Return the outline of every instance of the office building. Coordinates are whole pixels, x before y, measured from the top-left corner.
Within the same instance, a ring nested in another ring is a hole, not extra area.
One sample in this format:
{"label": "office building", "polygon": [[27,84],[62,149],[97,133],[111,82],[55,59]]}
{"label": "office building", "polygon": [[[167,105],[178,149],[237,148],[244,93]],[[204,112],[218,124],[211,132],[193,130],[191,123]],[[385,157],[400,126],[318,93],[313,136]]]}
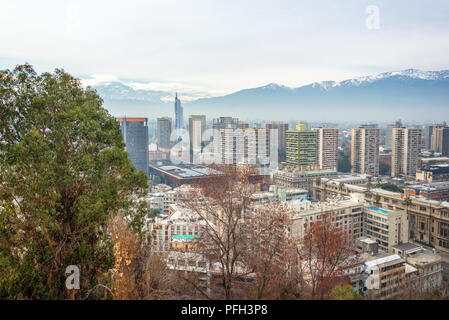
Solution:
{"label": "office building", "polygon": [[170,139],[172,131],[172,119],[167,117],[157,118],[157,139],[158,149],[169,149],[171,145],[170,143]]}
{"label": "office building", "polygon": [[366,174],[374,176],[379,176],[379,153],[380,131],[379,129],[369,125],[365,125],[358,128],[352,128],[351,155],[351,159],[352,173]]}
{"label": "office building", "polygon": [[149,144],[147,118],[130,118],[124,117],[116,119],[120,122],[120,127],[125,145],[125,150],[127,151],[130,158],[133,164],[137,171],[142,170],[148,177],[149,159]]}
{"label": "office building", "polygon": [[175,101],[175,129],[182,129],[184,126],[183,119],[183,107],[182,109],[180,98],[179,100],[176,92]]}
{"label": "office building", "polygon": [[393,128],[392,162],[391,173],[393,177],[401,175],[415,177],[419,164],[419,157],[421,142],[421,129],[417,128]]}

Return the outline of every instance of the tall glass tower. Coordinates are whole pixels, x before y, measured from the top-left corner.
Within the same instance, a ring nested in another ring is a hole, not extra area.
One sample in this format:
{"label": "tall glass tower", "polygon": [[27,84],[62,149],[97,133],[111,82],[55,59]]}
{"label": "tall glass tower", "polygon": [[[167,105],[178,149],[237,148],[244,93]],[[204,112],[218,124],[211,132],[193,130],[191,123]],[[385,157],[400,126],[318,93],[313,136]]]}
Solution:
{"label": "tall glass tower", "polygon": [[131,160],[137,171],[142,170],[148,177],[149,163],[149,156],[148,149],[149,145],[148,130],[148,118],[130,118],[125,117],[116,119],[120,122],[120,127],[122,134],[125,145],[126,144],[125,148]]}
{"label": "tall glass tower", "polygon": [[182,129],[183,127],[183,109],[181,105],[181,101],[178,98],[177,94],[176,92],[175,103],[175,129]]}

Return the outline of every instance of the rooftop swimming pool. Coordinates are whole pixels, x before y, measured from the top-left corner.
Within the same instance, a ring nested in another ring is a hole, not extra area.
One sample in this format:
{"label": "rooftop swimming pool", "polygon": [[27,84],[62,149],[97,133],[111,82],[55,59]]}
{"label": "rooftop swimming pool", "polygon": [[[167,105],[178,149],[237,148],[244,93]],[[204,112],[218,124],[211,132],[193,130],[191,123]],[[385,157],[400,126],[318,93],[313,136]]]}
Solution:
{"label": "rooftop swimming pool", "polygon": [[368,209],[382,213],[387,214],[389,213],[389,211],[383,210],[373,206],[368,207],[366,208]]}

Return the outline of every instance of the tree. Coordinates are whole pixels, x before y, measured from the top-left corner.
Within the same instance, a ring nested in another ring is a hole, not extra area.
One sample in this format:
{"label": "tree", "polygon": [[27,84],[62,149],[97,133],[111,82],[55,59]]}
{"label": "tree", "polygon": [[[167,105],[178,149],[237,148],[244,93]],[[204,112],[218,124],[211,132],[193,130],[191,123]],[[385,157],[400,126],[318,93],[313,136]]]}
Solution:
{"label": "tree", "polygon": [[363,298],[360,294],[360,293],[355,290],[352,285],[348,284],[344,285],[338,285],[333,288],[330,294],[330,298],[334,300],[363,300]]}
{"label": "tree", "polygon": [[303,281],[310,287],[310,299],[323,299],[328,297],[331,291],[336,285],[345,281],[344,276],[344,272],[356,262],[351,240],[336,222],[335,213],[332,211],[324,211],[320,216],[319,220],[314,221],[307,227],[306,232],[298,247]]}
{"label": "tree", "polygon": [[250,180],[254,172],[251,167],[237,168],[230,166],[224,166],[214,168],[222,173],[213,177],[206,182],[201,182],[191,193],[185,204],[186,208],[197,214],[203,222],[200,231],[199,251],[206,256],[208,261],[218,262],[218,269],[213,271],[219,274],[220,285],[221,291],[214,290],[209,298],[223,298],[227,300],[234,298],[236,293],[236,284],[241,279],[252,272],[244,267],[243,262],[248,245],[248,237],[242,230],[244,226],[241,222],[250,205],[252,192]]}
{"label": "tree", "polygon": [[375,195],[375,201],[378,205],[380,203],[381,197],[377,192]]}
{"label": "tree", "polygon": [[176,276],[168,268],[165,262],[163,255],[157,254],[152,250],[152,246],[143,238],[138,236],[132,229],[128,221],[120,212],[118,215],[110,217],[108,224],[108,229],[111,234],[113,246],[114,262],[114,266],[109,270],[110,284],[110,288],[103,285],[99,286],[96,290],[103,289],[115,299],[119,300],[140,299],[171,299],[175,297],[183,298],[185,292],[181,292]]}
{"label": "tree", "polygon": [[236,168],[231,166],[221,166],[214,169],[223,173],[206,182],[202,182],[192,193],[184,206],[199,216],[202,222],[199,229],[200,238],[198,242],[198,251],[205,256],[212,265],[211,270],[216,284],[209,293],[204,290],[200,292],[208,298],[219,299],[251,298],[256,299],[278,299],[282,296],[291,296],[295,294],[298,274],[292,271],[292,264],[296,250],[288,236],[290,219],[286,205],[275,202],[255,204],[252,196],[256,188],[251,182],[255,172],[253,167]]}
{"label": "tree", "polygon": [[350,155],[346,153],[343,151],[339,151],[338,162],[338,171],[341,172],[351,172],[352,167],[350,159]]}
{"label": "tree", "polygon": [[[139,201],[147,193],[147,180],[143,172],[136,172],[125,150],[117,121],[101,107],[102,101],[94,90],[82,88],[81,83],[62,70],[39,75],[27,64],[0,73],[0,270],[0,298],[52,299],[85,297],[90,289],[99,284],[101,278],[113,264],[112,243],[107,230],[107,219],[120,211],[130,222],[134,231],[139,232],[143,225],[143,217],[147,212],[145,201]],[[65,268],[70,265],[77,265],[80,271],[80,290],[65,290]]]}
{"label": "tree", "polygon": [[244,254],[243,264],[254,273],[252,286],[249,289],[249,294],[247,297],[251,299],[278,299],[288,296],[298,296],[298,275],[296,265],[297,260],[295,243],[288,233],[291,228],[291,213],[286,204],[277,202],[271,202],[256,205],[252,208],[251,213],[244,218],[245,232],[248,238],[248,246]]}

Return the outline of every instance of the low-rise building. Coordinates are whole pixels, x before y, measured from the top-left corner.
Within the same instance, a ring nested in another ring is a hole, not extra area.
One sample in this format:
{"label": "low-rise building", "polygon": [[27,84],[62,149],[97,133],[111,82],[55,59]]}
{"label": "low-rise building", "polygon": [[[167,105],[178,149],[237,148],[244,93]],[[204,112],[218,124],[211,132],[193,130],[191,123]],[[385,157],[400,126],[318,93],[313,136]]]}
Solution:
{"label": "low-rise building", "polygon": [[[369,299],[380,300],[394,299],[399,297],[403,292],[406,279],[406,265],[405,260],[396,254],[391,254],[386,253],[372,256],[371,255],[361,256],[361,260],[360,265],[355,268],[356,272],[352,273],[350,278],[354,284],[355,289],[359,291],[363,296]],[[415,270],[408,270],[409,272],[413,272]]]}
{"label": "low-rise building", "polygon": [[376,241],[381,249],[388,252],[392,246],[406,242],[408,242],[408,221],[406,212],[401,210],[387,210],[378,208],[374,206],[364,206],[363,235],[367,236]]}
{"label": "low-rise building", "polygon": [[445,201],[449,200],[449,180],[448,182],[430,183],[429,184],[413,185],[407,186],[405,189],[405,194],[411,196],[419,196],[430,200]]}
{"label": "low-rise building", "polygon": [[200,230],[200,226],[205,223],[201,217],[187,208],[174,204],[169,207],[169,215],[161,215],[151,219],[148,223],[148,229],[153,241],[153,247],[155,251],[162,252],[167,252],[172,249],[172,240],[177,239],[187,239],[186,236],[190,236],[195,237],[199,236]]}
{"label": "low-rise building", "polygon": [[432,165],[426,166],[417,171],[416,176],[416,180],[420,181],[429,182],[427,183],[440,182],[449,181],[449,167],[448,163],[443,165]]}
{"label": "low-rise building", "polygon": [[413,280],[413,283],[410,284],[412,289],[417,289],[419,293],[433,290],[442,286],[443,280],[443,274],[442,257],[414,243],[403,243],[392,247],[392,252],[401,256],[411,266],[417,269],[416,276]]}
{"label": "low-rise building", "polygon": [[362,224],[363,204],[356,199],[347,197],[346,199],[332,200],[325,202],[295,201],[289,202],[289,208],[292,212],[292,226],[291,235],[296,238],[303,238],[310,224],[321,219],[324,214],[331,212],[335,215],[336,220],[335,222],[337,227],[341,227],[346,233],[348,237],[355,238],[362,236]]}

